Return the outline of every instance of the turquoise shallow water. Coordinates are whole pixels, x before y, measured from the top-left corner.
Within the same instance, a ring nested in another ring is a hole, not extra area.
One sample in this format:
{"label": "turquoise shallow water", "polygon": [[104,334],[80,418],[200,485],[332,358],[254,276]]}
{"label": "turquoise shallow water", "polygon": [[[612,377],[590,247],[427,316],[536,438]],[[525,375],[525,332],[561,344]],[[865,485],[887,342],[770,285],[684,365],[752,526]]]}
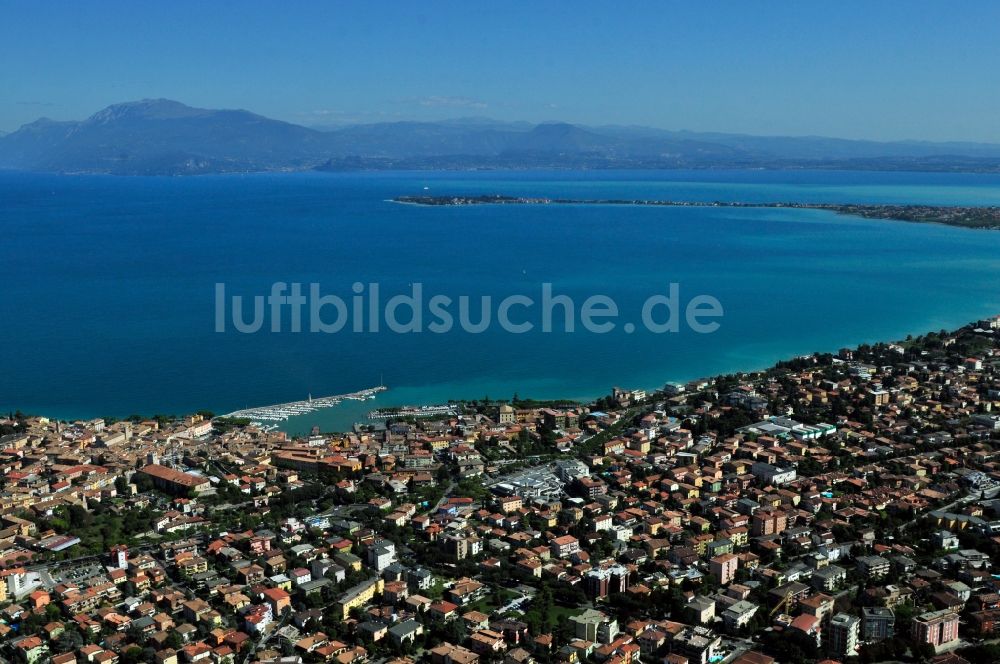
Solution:
{"label": "turquoise shallow water", "polygon": [[[124,178],[1,173],[0,183],[0,288],[4,310],[0,334],[0,406],[66,417],[232,409],[350,391],[385,381],[392,389],[375,402],[351,403],[290,422],[291,429],[344,427],[373,406],[483,397],[594,397],[617,385],[646,388],[720,372],[760,367],[791,355],[954,326],[1000,311],[1000,232],[857,219],[809,210],[605,207],[590,206],[425,208],[388,203],[392,196],[425,192],[705,200],[1000,204],[1000,177],[979,175],[839,172],[645,172],[293,174],[183,178]],[[481,334],[295,333],[215,333],[215,283],[225,282],[229,294],[266,294],[274,281],[320,283],[323,291],[350,298],[352,282],[378,282],[386,298],[420,281],[428,294],[506,297],[520,292],[537,298],[543,281],[580,302],[592,293],[612,296],[622,312],[616,331],[512,335],[495,327]],[[665,291],[671,282],[679,283],[682,303],[695,294],[712,294],[726,309],[718,333],[625,334],[620,323],[637,320],[645,297]]]}

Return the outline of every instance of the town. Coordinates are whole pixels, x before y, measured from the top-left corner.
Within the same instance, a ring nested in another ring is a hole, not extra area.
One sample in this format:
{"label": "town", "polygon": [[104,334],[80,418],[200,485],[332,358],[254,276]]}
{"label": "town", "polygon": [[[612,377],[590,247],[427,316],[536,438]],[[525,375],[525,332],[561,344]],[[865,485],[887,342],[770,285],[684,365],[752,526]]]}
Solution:
{"label": "town", "polygon": [[438,409],[387,411],[350,431],[294,437],[244,418],[198,415],[63,422],[18,412],[0,421],[0,461],[3,477],[0,541],[0,655],[5,661],[69,663],[344,664],[769,664],[775,662],[994,662],[1000,660],[1000,581],[991,566],[1000,551],[1000,320],[999,316],[952,331],[791,359],[765,371],[702,379],[651,391],[618,389],[590,404],[522,399],[470,401]]}

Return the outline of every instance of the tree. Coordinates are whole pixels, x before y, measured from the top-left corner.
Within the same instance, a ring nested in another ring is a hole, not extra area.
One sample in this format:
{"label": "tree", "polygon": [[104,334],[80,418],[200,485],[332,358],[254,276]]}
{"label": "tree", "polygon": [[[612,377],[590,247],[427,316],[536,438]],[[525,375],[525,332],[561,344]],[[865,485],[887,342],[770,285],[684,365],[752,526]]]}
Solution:
{"label": "tree", "polygon": [[53,604],[51,603],[45,606],[45,614],[49,621],[58,621],[61,616],[61,610],[58,604]]}
{"label": "tree", "polygon": [[175,631],[171,631],[167,637],[165,644],[173,650],[179,650],[183,647],[184,643],[182,637]]}
{"label": "tree", "polygon": [[[922,661],[930,660],[936,653],[935,647],[928,643],[920,643],[912,648],[914,654]],[[989,661],[995,661],[994,659]]]}
{"label": "tree", "polygon": [[554,603],[552,589],[548,583],[543,582],[532,601],[531,608],[524,616],[524,620],[530,626],[532,633],[537,634],[550,633],[554,625],[552,611]]}
{"label": "tree", "polygon": [[78,630],[67,628],[59,636],[57,640],[57,647],[60,652],[67,652],[74,651],[84,645],[84,639]]}
{"label": "tree", "polygon": [[958,649],[957,654],[966,659],[973,664],[1000,662],[1000,645],[996,644],[982,644],[980,645]]}
{"label": "tree", "polygon": [[116,491],[119,495],[123,495],[128,493],[128,489],[129,483],[125,476],[121,475],[123,476],[118,476],[115,480],[115,487]]}
{"label": "tree", "polygon": [[769,653],[781,662],[788,662],[792,664],[803,664],[807,662],[816,660],[818,653],[818,648],[815,638],[797,630],[785,630],[781,632],[765,632],[766,643]]}
{"label": "tree", "polygon": [[71,504],[68,509],[69,525],[74,529],[84,528],[90,525],[93,519],[91,514],[82,506],[75,504]]}
{"label": "tree", "polygon": [[144,473],[137,473],[134,477],[134,483],[136,486],[139,493],[144,493],[151,492],[154,488],[151,478]]}
{"label": "tree", "polygon": [[122,652],[119,660],[120,664],[137,664],[142,661],[142,648],[136,646],[132,646],[127,648],[124,652]]}

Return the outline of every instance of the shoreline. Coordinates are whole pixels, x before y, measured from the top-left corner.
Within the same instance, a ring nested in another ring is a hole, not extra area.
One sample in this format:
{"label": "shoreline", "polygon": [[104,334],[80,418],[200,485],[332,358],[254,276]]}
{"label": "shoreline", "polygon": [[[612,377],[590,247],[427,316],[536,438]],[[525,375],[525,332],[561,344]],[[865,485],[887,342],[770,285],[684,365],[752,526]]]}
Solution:
{"label": "shoreline", "polygon": [[772,202],[662,200],[656,199],[582,199],[510,196],[495,194],[485,194],[472,196],[447,196],[415,195],[400,196],[390,199],[392,203],[428,207],[459,207],[481,205],[528,205],[533,206],[560,205],[714,208],[755,209],[793,209],[818,210],[867,219],[891,220],[915,223],[932,223],[969,229],[988,230],[1000,230],[1000,206],[939,206],[919,204],[879,204]]}
{"label": "shoreline", "polygon": [[[724,376],[745,376],[762,373],[776,369],[780,364],[823,355],[835,355],[842,347],[853,351],[862,346],[882,344],[897,345],[907,343],[906,339],[881,339],[846,343],[837,349],[816,350],[806,353],[782,355],[774,360],[751,368],[739,368],[713,373],[701,374],[688,378],[681,377],[674,380],[660,381],[657,386],[637,386],[651,395],[662,393],[667,385],[684,385],[700,382],[714,382]],[[452,398],[444,400],[428,400],[418,399],[405,403],[368,404],[365,398],[357,402],[366,409],[385,410],[413,407],[411,408],[478,402],[479,398]],[[23,412],[27,417],[39,416],[66,423],[90,420],[96,418],[110,417],[117,421],[128,419],[133,415],[118,417],[107,413],[71,418],[65,418],[40,412]],[[604,395],[590,396],[580,396],[570,399],[564,395],[547,397],[543,395],[531,395],[531,399],[537,401],[566,401],[589,405]],[[301,412],[272,427],[292,437],[299,437],[308,434],[308,428],[304,431],[286,429],[283,425],[309,414]],[[976,325],[992,319],[1000,319],[1000,315],[993,314],[947,329],[950,334],[966,329],[975,329]],[[201,412],[214,410],[205,407],[168,416],[178,419]],[[350,395],[373,391],[377,396],[391,391],[386,387],[353,391]],[[911,333],[905,336],[914,338],[940,332],[940,328]],[[350,428],[327,428],[320,426],[322,433],[346,433]],[[239,415],[240,411],[225,414],[215,414],[213,419],[224,419]],[[375,420],[351,418],[354,424],[372,424]],[[333,414],[339,406],[334,405],[327,408],[313,410]],[[496,402],[510,403],[510,399],[497,398]],[[406,392],[407,388],[403,387],[401,391]]]}

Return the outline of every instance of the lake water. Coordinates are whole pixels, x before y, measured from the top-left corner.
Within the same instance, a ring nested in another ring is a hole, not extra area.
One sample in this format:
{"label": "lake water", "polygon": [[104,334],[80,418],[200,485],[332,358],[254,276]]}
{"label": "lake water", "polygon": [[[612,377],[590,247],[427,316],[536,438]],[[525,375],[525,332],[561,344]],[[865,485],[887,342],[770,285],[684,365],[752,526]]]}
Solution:
{"label": "lake water", "polygon": [[[393,204],[386,199],[403,194],[490,193],[580,198],[961,204],[1000,205],[1000,175],[839,172],[640,172],[610,172],[278,174],[176,178],[129,178],[0,173],[0,407],[67,418],[186,412],[207,408],[216,412],[351,391],[383,382],[391,388],[374,402],[350,403],[289,422],[287,429],[343,428],[373,407],[481,397],[592,398],[616,386],[648,388],[722,372],[763,367],[787,356],[953,327],[1000,311],[1000,232],[853,218],[811,210],[565,206],[491,206],[430,208]],[[283,331],[216,332],[216,283],[224,283],[229,295],[267,295],[274,281],[314,283],[348,301],[353,283],[378,283],[384,299],[422,283],[425,294],[501,298],[520,293],[539,299],[543,282],[580,304],[591,294],[609,295],[620,308],[619,324],[608,334],[556,331],[512,334],[493,326],[483,333],[413,334],[340,332],[333,334]],[[647,296],[666,292],[672,282],[679,284],[681,305],[697,294],[713,295],[725,309],[717,333],[698,334],[682,326],[680,333],[624,332],[623,322],[636,321]]]}

